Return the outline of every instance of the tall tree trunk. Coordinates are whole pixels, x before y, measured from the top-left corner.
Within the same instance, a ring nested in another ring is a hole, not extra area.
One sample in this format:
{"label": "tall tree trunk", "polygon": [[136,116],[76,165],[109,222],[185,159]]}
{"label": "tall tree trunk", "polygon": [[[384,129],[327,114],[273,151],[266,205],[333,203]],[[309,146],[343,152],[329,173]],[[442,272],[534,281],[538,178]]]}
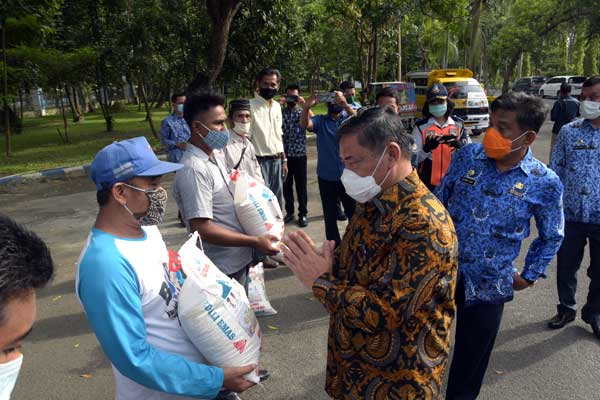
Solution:
{"label": "tall tree trunk", "polygon": [[211,27],[208,57],[208,64],[207,69],[209,86],[212,86],[215,81],[219,78],[225,58],[231,24],[234,17],[241,5],[241,0],[206,0],[206,6],[208,15],[211,21]]}
{"label": "tall tree trunk", "polygon": [[6,155],[8,158],[11,154],[11,137],[10,116],[8,104],[8,91],[7,68],[7,59],[6,36],[6,32],[5,19],[2,26],[2,38],[3,68],[3,100],[5,131],[6,140],[5,141],[6,151]]}
{"label": "tall tree trunk", "polygon": [[503,80],[502,93],[508,93],[510,80],[513,74],[515,68],[520,57],[521,49],[516,49],[511,58],[504,72],[503,76]]}
{"label": "tall tree trunk", "polygon": [[80,115],[78,111],[76,109],[74,104],[75,102],[71,95],[71,91],[67,85],[64,85],[65,94],[66,94],[72,115],[73,122],[78,122],[80,119]]}
{"label": "tall tree trunk", "polygon": [[376,82],[378,78],[378,57],[379,49],[378,32],[378,28],[375,24],[373,27],[373,44],[372,67],[372,81]]}
{"label": "tall tree trunk", "polygon": [[62,90],[58,89],[58,98],[62,117],[63,121],[64,130],[65,138],[65,143],[70,143],[70,141],[68,131],[68,123],[65,110],[63,99],[64,95],[63,96]]}
{"label": "tall tree trunk", "polygon": [[23,104],[23,91],[21,87],[20,86],[18,91],[19,99],[19,117],[21,126],[22,126],[24,117]]}
{"label": "tall tree trunk", "polygon": [[140,83],[140,89],[142,100],[144,104],[146,112],[146,119],[149,123],[153,136],[158,139],[159,137],[153,122],[152,114],[147,99],[145,87],[145,82],[143,78],[141,78]]}
{"label": "tall tree trunk", "polygon": [[480,21],[483,8],[485,0],[474,0],[471,4],[471,15],[470,38],[468,50],[468,55],[467,59],[468,67],[473,71],[475,71],[479,63],[477,59],[478,49],[477,43],[479,39],[480,31]]}
{"label": "tall tree trunk", "polygon": [[85,119],[84,118],[84,117],[81,107],[80,108],[78,89],[77,91],[76,87],[72,86],[71,89],[72,94],[73,98],[73,104],[75,109],[79,116],[79,120]]}

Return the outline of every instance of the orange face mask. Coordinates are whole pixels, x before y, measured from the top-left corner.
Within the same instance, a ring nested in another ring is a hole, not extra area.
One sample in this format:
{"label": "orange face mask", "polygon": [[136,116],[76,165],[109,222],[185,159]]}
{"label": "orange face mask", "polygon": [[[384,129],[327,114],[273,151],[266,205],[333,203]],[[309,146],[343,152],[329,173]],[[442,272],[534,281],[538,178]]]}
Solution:
{"label": "orange face mask", "polygon": [[497,129],[491,127],[487,129],[482,145],[483,145],[486,155],[490,158],[497,160],[503,159],[514,151],[517,151],[523,147],[521,146],[515,149],[512,149],[512,143],[527,134],[529,131],[524,132],[523,134],[511,141],[510,139],[503,137]]}

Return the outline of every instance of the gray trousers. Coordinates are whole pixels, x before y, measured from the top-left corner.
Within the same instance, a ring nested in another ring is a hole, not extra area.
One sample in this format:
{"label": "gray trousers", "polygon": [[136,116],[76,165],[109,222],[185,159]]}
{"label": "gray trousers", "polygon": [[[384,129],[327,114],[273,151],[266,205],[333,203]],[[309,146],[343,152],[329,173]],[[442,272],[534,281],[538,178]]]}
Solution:
{"label": "gray trousers", "polygon": [[280,158],[270,158],[257,157],[265,183],[275,195],[277,198],[281,208],[283,205],[283,190],[282,167],[282,163]]}

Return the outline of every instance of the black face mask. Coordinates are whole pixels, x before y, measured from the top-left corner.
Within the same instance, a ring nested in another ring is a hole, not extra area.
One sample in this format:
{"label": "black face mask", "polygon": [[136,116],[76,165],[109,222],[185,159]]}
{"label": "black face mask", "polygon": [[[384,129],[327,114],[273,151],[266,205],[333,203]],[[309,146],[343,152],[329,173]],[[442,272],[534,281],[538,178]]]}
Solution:
{"label": "black face mask", "polygon": [[277,91],[277,89],[269,88],[260,88],[259,91],[260,96],[267,100],[271,100],[276,95]]}
{"label": "black face mask", "polygon": [[295,102],[287,102],[287,106],[290,108],[294,108],[295,107],[297,103]]}
{"label": "black face mask", "polygon": [[344,107],[338,104],[330,104],[332,103],[328,104],[328,110],[329,114],[336,114],[341,113],[344,109]]}

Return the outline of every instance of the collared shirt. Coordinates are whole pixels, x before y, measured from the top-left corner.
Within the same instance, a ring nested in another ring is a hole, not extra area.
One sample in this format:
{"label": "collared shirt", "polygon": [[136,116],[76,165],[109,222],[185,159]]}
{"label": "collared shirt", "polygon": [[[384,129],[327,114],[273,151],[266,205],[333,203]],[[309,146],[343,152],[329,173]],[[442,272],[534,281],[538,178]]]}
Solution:
{"label": "collared shirt", "polygon": [[246,172],[255,179],[264,184],[264,182],[260,166],[256,157],[254,146],[247,137],[243,137],[231,130],[228,144],[223,148],[222,152],[215,153],[216,156],[222,156],[221,159],[225,166],[227,171],[230,172],[239,163],[238,169]]}
{"label": "collared shirt", "polygon": [[313,285],[313,293],[330,314],[326,386],[327,393],[334,399],[370,399],[404,398],[403,393],[411,393],[410,399],[438,399],[441,395],[442,382],[448,358],[451,325],[455,312],[454,295],[458,261],[458,243],[452,221],[443,206],[418,178],[414,169],[409,176],[387,190],[372,201],[359,205],[334,256],[332,273],[323,274]]}
{"label": "collared shirt", "polygon": [[283,141],[286,157],[306,157],[306,131],[300,127],[300,119],[302,112],[302,108],[298,107],[291,109],[289,107],[285,107],[282,112],[283,114]]}
{"label": "collared shirt", "polygon": [[555,173],[533,157],[530,149],[516,167],[504,172],[499,172],[495,160],[488,158],[481,144],[469,144],[455,153],[449,170],[435,193],[446,206],[455,223],[459,241],[459,274],[464,279],[466,304],[489,303],[497,304],[510,301],[513,297],[514,262],[519,253],[523,240],[530,235],[530,220],[534,216],[539,236],[530,245],[521,274],[527,280],[533,281],[546,276],[546,269],[559,248],[564,235],[564,222],[562,202],[563,187]]}
{"label": "collared shirt", "polygon": [[168,154],[168,161],[173,162],[179,162],[183,154],[183,150],[179,149],[176,145],[182,142],[188,142],[191,134],[190,129],[184,118],[175,114],[172,114],[164,119],[161,126],[161,138],[162,144],[166,147]]}
{"label": "collared shirt", "polygon": [[[181,160],[185,167],[179,170],[175,176],[174,189],[174,197],[189,232],[191,231],[189,223],[191,219],[204,218],[212,220],[215,224],[232,231],[245,233],[237,217],[235,210],[233,196],[229,189],[229,177],[224,165],[219,161],[222,157],[217,150],[213,151],[213,158],[209,158],[208,154],[188,142],[187,148]],[[233,247],[216,245],[203,241],[204,252],[218,268],[227,275],[233,274],[245,267],[252,261],[253,249],[249,247]]]}
{"label": "collared shirt", "polygon": [[576,119],[579,112],[579,101],[573,97],[569,95],[570,96],[562,97],[555,102],[551,111],[551,120],[555,122],[553,126],[552,131],[556,135],[564,125]]}
{"label": "collared shirt", "polygon": [[338,120],[334,120],[328,115],[320,115],[312,117],[313,130],[317,137],[317,149],[318,153],[317,168],[317,174],[319,178],[330,181],[340,181],[344,166],[339,154],[339,145],[336,134],[338,128],[348,116],[344,110]]}
{"label": "collared shirt", "polygon": [[252,119],[250,131],[251,135],[250,139],[254,145],[257,156],[272,156],[284,152],[282,138],[283,134],[282,127],[282,114],[280,104],[275,100],[268,101],[257,94],[254,98],[250,99],[250,104]]}
{"label": "collared shirt", "polygon": [[550,166],[558,175],[565,187],[564,198],[565,217],[567,221],[594,224],[600,225],[600,128],[594,128],[589,120],[580,119],[564,126],[558,136],[552,154]]}

